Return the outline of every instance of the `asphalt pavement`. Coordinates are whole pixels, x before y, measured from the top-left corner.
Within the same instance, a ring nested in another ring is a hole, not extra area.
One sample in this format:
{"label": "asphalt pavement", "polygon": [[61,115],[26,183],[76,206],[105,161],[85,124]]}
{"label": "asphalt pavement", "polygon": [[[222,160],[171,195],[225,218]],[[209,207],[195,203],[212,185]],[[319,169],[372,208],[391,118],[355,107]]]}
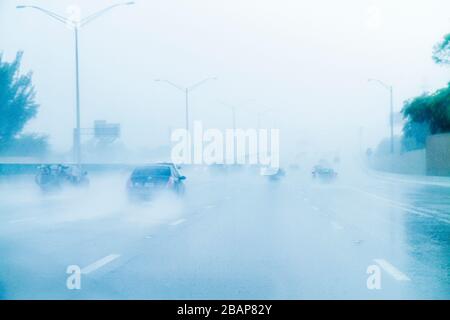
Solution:
{"label": "asphalt pavement", "polygon": [[[340,170],[337,180],[328,182],[312,179],[309,169],[287,170],[287,176],[277,181],[271,181],[253,169],[227,170],[200,168],[186,171],[186,194],[180,198],[169,194],[147,203],[129,203],[125,195],[126,172],[91,175],[91,185],[84,189],[67,189],[60,192],[44,194],[36,187],[31,176],[17,176],[0,179],[0,299],[362,299],[450,299],[450,186],[429,184],[395,178],[389,179],[358,169]],[[67,268],[73,264],[81,268],[81,289],[70,290],[67,286]],[[380,271],[378,288],[369,288],[367,269]]]}

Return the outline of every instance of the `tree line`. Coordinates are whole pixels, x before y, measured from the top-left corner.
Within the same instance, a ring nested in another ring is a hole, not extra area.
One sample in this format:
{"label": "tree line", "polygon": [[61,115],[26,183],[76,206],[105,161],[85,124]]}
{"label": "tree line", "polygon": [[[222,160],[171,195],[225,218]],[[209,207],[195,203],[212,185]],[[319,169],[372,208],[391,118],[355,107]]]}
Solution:
{"label": "tree line", "polygon": [[[403,129],[403,146],[406,151],[424,148],[426,144],[426,139],[431,134],[450,133],[450,81],[447,86],[430,93],[425,93],[420,96],[407,100],[404,104],[402,111],[403,115],[406,120]],[[432,57],[436,64],[448,67],[450,66],[450,33],[445,35],[441,42],[437,43],[434,47]]]}
{"label": "tree line", "polygon": [[28,121],[37,116],[39,106],[35,101],[36,92],[32,82],[32,71],[25,74],[20,74],[20,69],[23,53],[19,51],[12,62],[5,61],[1,52],[0,55],[0,155],[15,156],[37,156],[44,155],[48,149],[47,137],[34,133],[24,133],[23,130]]}

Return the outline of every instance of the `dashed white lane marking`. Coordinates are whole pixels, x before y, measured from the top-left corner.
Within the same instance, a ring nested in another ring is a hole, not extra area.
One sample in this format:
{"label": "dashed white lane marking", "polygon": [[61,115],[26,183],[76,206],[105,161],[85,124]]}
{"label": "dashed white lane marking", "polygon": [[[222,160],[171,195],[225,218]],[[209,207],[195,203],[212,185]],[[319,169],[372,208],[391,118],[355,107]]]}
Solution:
{"label": "dashed white lane marking", "polygon": [[172,226],[178,225],[186,221],[186,219],[182,219],[184,218],[177,220],[169,224]]}
{"label": "dashed white lane marking", "polygon": [[216,207],[216,205],[208,205],[203,208],[207,209],[211,209]]}
{"label": "dashed white lane marking", "polygon": [[331,223],[332,227],[336,230],[342,230],[343,228],[343,226],[339,224],[339,223],[335,221],[331,221]]}
{"label": "dashed white lane marking", "polygon": [[384,259],[374,259],[374,260],[381,268],[392,276],[395,280],[400,281],[410,281],[410,278]]}
{"label": "dashed white lane marking", "polygon": [[111,254],[93,263],[82,269],[81,268],[81,273],[84,274],[88,274],[98,269],[111,262],[120,257],[120,255],[118,254]]}
{"label": "dashed white lane marking", "polygon": [[12,224],[18,223],[32,221],[36,220],[38,218],[33,217],[31,218],[27,218],[12,220],[8,222]]}
{"label": "dashed white lane marking", "polygon": [[319,207],[313,206],[311,208],[316,211],[319,211],[321,209],[317,208]]}

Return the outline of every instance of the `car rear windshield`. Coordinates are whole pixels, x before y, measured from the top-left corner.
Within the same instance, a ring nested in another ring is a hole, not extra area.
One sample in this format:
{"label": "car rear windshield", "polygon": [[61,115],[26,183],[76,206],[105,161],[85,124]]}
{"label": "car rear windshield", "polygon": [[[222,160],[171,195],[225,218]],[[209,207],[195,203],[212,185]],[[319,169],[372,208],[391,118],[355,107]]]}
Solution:
{"label": "car rear windshield", "polygon": [[171,176],[171,172],[170,167],[162,166],[154,166],[156,167],[152,167],[140,168],[135,170],[132,175],[133,178],[142,177],[169,177]]}

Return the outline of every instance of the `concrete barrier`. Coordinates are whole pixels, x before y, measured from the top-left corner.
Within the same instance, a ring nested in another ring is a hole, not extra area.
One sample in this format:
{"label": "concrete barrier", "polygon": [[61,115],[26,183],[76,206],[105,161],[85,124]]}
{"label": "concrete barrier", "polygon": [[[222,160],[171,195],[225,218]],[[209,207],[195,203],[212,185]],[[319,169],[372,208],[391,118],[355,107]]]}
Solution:
{"label": "concrete barrier", "polygon": [[420,149],[400,154],[388,155],[374,155],[369,159],[369,163],[370,167],[376,170],[380,171],[384,171],[393,173],[415,175],[426,175],[426,153],[424,149]]}
{"label": "concrete barrier", "polygon": [[426,174],[434,176],[450,176],[450,132],[445,134],[432,135],[427,138],[426,147]]}

